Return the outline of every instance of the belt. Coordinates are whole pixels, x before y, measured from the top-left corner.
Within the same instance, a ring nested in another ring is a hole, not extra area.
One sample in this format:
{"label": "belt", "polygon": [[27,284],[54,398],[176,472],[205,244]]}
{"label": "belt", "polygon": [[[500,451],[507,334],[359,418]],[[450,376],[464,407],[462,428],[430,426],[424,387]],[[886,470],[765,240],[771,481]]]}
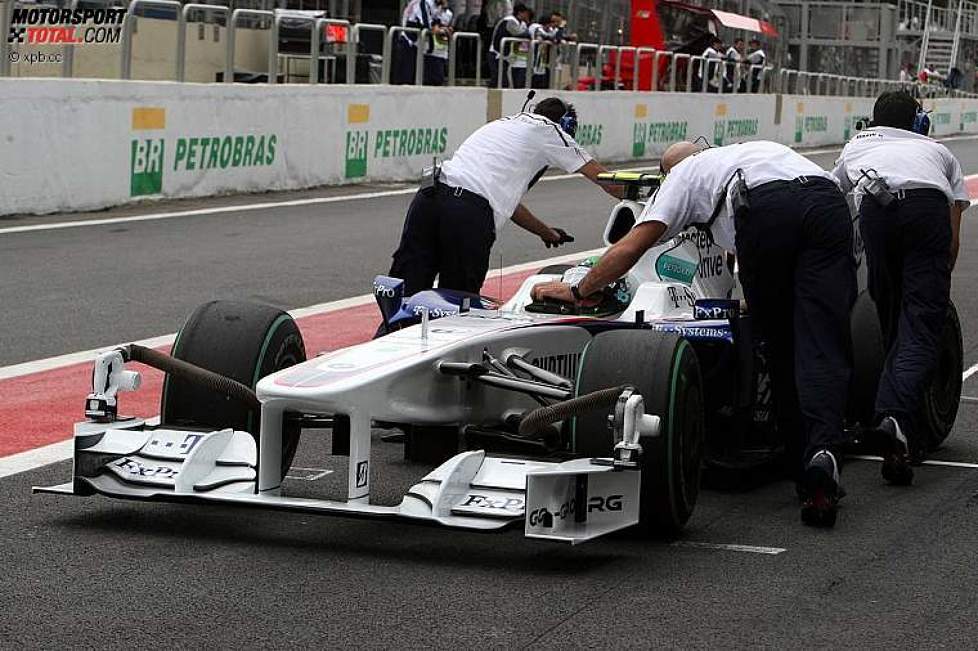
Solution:
{"label": "belt", "polygon": [[486,207],[490,207],[488,200],[483,196],[460,187],[456,187],[448,185],[438,180],[436,184],[437,193],[454,196],[476,201]]}
{"label": "belt", "polygon": [[947,203],[947,196],[943,191],[933,188],[916,188],[914,189],[903,189],[893,191],[894,197],[898,200],[921,198],[932,198]]}
{"label": "belt", "polygon": [[834,187],[838,187],[834,182],[826,177],[820,176],[800,176],[790,180],[776,180],[767,182],[749,189],[751,193],[758,191],[766,191],[786,188],[796,186],[830,185]]}

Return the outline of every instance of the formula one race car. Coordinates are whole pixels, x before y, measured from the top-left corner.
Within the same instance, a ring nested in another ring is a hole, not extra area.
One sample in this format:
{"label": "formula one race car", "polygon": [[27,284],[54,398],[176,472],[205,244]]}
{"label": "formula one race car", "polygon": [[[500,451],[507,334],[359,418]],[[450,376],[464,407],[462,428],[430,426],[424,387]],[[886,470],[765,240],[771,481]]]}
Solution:
{"label": "formula one race car", "polygon": [[[95,361],[92,393],[86,398],[86,421],[76,425],[72,481],[39,492],[181,502],[234,504],[338,515],[403,519],[473,530],[493,530],[519,524],[527,536],[576,543],[631,526],[647,532],[676,532],[694,512],[703,468],[749,468],[776,459],[780,451],[762,342],[753,340],[750,316],[737,300],[732,260],[701,234],[685,233],[648,251],[623,280],[606,289],[602,300],[586,307],[532,302],[529,291],[538,282],[579,277],[593,261],[545,268],[525,281],[513,298],[499,307],[482,298],[438,289],[402,297],[400,280],[378,276],[374,289],[389,335],[307,360],[301,334],[289,314],[265,305],[220,300],[200,306],[181,329],[171,356],[132,344],[104,352]],[[298,498],[282,494],[282,481],[292,462],[301,432],[332,428],[332,455],[349,457],[345,501]],[[378,425],[406,432],[406,455],[442,462],[416,483],[397,506],[371,504],[371,430]],[[854,426],[869,419],[882,357],[881,339],[873,305],[863,293],[853,314],[856,366],[849,417]],[[928,395],[926,419],[934,446],[948,434],[956,414],[961,375],[961,334],[952,309],[943,346],[941,369]],[[139,388],[138,373],[123,367],[134,360],[166,371],[159,422],[119,418],[118,393]],[[605,176],[605,182],[627,185],[629,197],[614,208],[603,235],[608,246],[628,232],[659,183],[658,176],[616,174]]]}

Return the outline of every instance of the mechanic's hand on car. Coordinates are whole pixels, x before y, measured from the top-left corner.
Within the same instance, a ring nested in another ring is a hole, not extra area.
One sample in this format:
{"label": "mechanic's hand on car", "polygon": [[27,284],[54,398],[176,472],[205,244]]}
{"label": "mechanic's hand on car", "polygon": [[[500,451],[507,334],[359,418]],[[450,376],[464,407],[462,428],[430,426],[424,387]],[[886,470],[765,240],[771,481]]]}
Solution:
{"label": "mechanic's hand on car", "polygon": [[551,281],[535,285],[531,290],[531,298],[536,302],[541,302],[545,300],[552,300],[574,304],[575,300],[569,284],[559,281]]}
{"label": "mechanic's hand on car", "polygon": [[546,237],[542,238],[547,248],[558,247],[566,243],[574,242],[575,240],[573,236],[562,229],[558,228],[550,228],[551,232]]}

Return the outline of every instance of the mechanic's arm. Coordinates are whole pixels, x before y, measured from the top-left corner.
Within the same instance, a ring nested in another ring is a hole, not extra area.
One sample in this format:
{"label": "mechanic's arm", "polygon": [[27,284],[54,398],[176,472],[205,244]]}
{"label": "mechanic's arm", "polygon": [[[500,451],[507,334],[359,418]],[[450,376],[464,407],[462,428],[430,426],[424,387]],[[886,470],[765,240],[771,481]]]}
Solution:
{"label": "mechanic's arm", "polygon": [[[658,242],[667,230],[666,224],[656,221],[649,221],[635,226],[629,233],[607,250],[598,262],[578,284],[578,292],[584,298],[596,293],[614,281],[624,276],[637,262],[641,256]],[[568,302],[575,302],[569,285],[561,281],[537,284],[531,291],[532,298],[537,301],[547,298]]]}
{"label": "mechanic's arm", "polygon": [[606,192],[615,198],[620,199],[624,197],[625,189],[623,185],[609,185],[598,183],[598,174],[609,171],[595,160],[591,160],[576,171],[598,185]]}
{"label": "mechanic's arm", "polygon": [[952,232],[950,256],[950,270],[953,271],[955,266],[959,250],[961,221],[963,213],[971,204],[961,201],[956,201],[951,207],[950,215],[951,217],[951,228]]}
{"label": "mechanic's arm", "polygon": [[530,210],[520,203],[514,212],[512,218],[513,223],[530,232],[538,236],[546,244],[554,244],[561,241],[562,236],[556,229],[552,228],[536,217]]}

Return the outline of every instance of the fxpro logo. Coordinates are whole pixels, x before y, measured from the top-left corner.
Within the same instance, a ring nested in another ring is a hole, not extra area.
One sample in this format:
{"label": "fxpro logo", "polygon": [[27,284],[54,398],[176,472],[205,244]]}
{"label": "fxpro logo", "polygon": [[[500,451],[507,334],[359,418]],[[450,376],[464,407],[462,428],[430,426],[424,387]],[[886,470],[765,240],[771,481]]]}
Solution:
{"label": "fxpro logo", "polygon": [[7,41],[13,44],[84,44],[119,43],[121,39],[121,27],[128,8],[111,8],[63,9],[52,7],[15,7],[12,12]]}

